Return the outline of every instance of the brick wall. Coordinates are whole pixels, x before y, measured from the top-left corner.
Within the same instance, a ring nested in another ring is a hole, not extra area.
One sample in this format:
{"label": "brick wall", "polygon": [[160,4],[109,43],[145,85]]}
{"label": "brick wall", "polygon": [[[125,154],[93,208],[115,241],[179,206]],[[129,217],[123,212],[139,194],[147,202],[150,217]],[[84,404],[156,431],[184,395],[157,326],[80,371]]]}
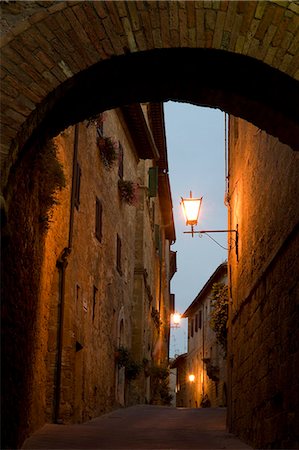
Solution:
{"label": "brick wall", "polygon": [[[169,73],[164,82],[159,74],[159,83],[151,92],[151,97],[157,99],[157,92],[164,92],[162,97],[188,100],[188,88],[193,84],[191,96],[194,101],[228,110],[238,116],[239,103],[243,105],[240,117],[250,120],[249,113],[252,107],[256,109],[256,100],[260,105],[259,109],[272,98],[264,94],[271,85],[271,77],[256,77],[254,68],[251,76],[257,78],[252,95],[249,91],[252,77],[248,79],[245,92],[243,84],[239,83],[239,76],[244,80],[248,73],[247,64],[260,61],[290,77],[281,79],[280,88],[276,93],[275,106],[264,110],[272,117],[266,118],[257,109],[251,119],[270,126],[275,122],[272,132],[276,131],[287,140],[292,138],[281,125],[283,117],[275,112],[281,109],[287,117],[291,117],[291,103],[296,117],[296,91],[284,91],[284,81],[299,78],[297,50],[298,46],[297,24],[298,6],[294,1],[281,2],[235,1],[206,2],[196,1],[147,2],[133,1],[123,3],[106,1],[84,2],[38,2],[27,4],[23,2],[1,2],[1,23],[3,31],[1,38],[2,65],[1,78],[3,89],[1,101],[3,115],[2,125],[1,153],[4,184],[10,168],[28,138],[48,113],[53,112],[52,121],[59,117],[60,122],[69,121],[60,125],[59,130],[86,118],[79,117],[86,97],[91,109],[105,110],[119,105],[106,85],[113,78],[111,91],[118,89],[115,73],[121,73],[114,67],[102,84],[97,74],[78,89],[87,89],[89,85],[92,89],[81,96],[79,109],[72,93],[68,114],[62,113],[67,91],[78,83],[80,77],[74,77],[104,61],[110,61],[112,57],[163,49],[198,49],[205,50],[190,56],[198,59],[189,74],[184,68],[184,81],[180,87],[178,71],[187,61],[176,63],[182,56],[175,53]],[[136,70],[139,76],[143,67],[139,64],[131,68],[129,77],[132,83],[129,88],[123,87],[118,100],[130,95],[130,102],[141,101],[135,94],[143,88],[136,89],[137,79],[131,75]],[[162,69],[162,61],[154,59],[154,73],[147,79],[146,71],[150,71],[153,63],[149,58],[146,70],[142,75],[148,93],[155,82],[156,68],[165,74],[168,66]],[[211,63],[213,68],[203,81],[202,99],[194,97],[201,74],[209,68]],[[229,54],[225,55],[225,62],[214,68],[218,56],[215,51],[231,52],[230,56],[244,56],[241,60],[228,59]],[[230,70],[228,78],[221,87],[229,95],[220,95],[218,84]],[[107,88],[110,98],[110,104],[102,104]],[[225,67],[221,76],[214,79],[213,74]],[[52,107],[61,100],[61,93],[64,98],[54,113]],[[238,71],[238,75],[228,89],[228,82]],[[211,49],[212,62],[204,59]],[[205,91],[205,85],[211,80],[213,85]],[[98,89],[100,85],[106,88],[98,96]],[[122,80],[127,69],[121,68]],[[216,89],[216,105],[214,94],[210,89]],[[295,126],[290,119],[288,126]],[[288,97],[287,107],[283,102]],[[198,71],[198,60],[202,63]],[[107,67],[102,66],[100,73]],[[193,81],[190,76],[196,75]]]}

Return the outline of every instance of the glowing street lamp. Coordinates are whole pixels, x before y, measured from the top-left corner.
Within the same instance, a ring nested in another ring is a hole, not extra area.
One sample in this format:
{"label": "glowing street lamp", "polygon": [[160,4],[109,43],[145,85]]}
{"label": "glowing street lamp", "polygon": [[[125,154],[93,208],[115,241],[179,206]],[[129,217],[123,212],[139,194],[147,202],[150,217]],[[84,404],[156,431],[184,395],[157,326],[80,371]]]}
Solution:
{"label": "glowing street lamp", "polygon": [[189,380],[192,384],[195,380],[195,375],[194,374],[190,374],[188,377]]}
{"label": "glowing street lamp", "polygon": [[203,197],[197,198],[193,198],[191,190],[190,193],[190,198],[185,198],[181,197],[181,203],[187,226],[190,225],[191,227],[191,231],[185,231],[184,234],[191,234],[193,238],[195,233],[203,234],[206,233],[223,233],[221,232],[230,233],[235,233],[235,245],[237,261],[238,261],[238,225],[236,226],[236,230],[203,230],[195,231],[194,228],[198,223],[198,219]]}
{"label": "glowing street lamp", "polygon": [[193,198],[192,195],[192,191],[190,191],[190,198],[181,198],[182,200],[181,202],[187,226],[190,225],[193,230],[193,227],[197,225],[200,209],[202,201],[202,197],[200,198]]}
{"label": "glowing street lamp", "polygon": [[181,319],[181,314],[180,314],[176,312],[172,314],[172,325],[173,323],[172,327],[175,328],[179,328]]}

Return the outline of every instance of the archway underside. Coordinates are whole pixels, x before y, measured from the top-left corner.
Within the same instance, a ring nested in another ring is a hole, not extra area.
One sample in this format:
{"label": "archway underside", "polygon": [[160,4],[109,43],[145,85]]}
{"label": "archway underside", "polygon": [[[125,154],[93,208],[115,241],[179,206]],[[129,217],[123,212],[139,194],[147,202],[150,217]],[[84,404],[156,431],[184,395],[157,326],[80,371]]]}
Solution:
{"label": "archway underside", "polygon": [[[253,59],[217,50],[182,49],[169,49],[165,50],[156,50],[119,57],[98,64],[79,74],[63,84],[47,97],[29,117],[18,137],[18,149],[38,138],[54,136],[67,127],[105,110],[137,102],[171,100],[192,103],[196,105],[217,108],[244,119],[275,136],[295,150],[299,150],[298,137],[299,132],[298,119],[298,85],[295,80]],[[281,87],[277,92],[277,86]]]}
{"label": "archway underside", "polygon": [[1,150],[4,187],[12,164],[17,161],[19,152],[34,132],[52,134],[75,122],[102,110],[134,102],[175,100],[219,108],[253,123],[298,150],[298,80],[299,76],[298,41],[299,9],[295,2],[224,1],[220,2],[179,1],[165,2],[138,1],[124,2],[51,2],[9,2],[1,5],[4,34],[2,38],[2,129]]}

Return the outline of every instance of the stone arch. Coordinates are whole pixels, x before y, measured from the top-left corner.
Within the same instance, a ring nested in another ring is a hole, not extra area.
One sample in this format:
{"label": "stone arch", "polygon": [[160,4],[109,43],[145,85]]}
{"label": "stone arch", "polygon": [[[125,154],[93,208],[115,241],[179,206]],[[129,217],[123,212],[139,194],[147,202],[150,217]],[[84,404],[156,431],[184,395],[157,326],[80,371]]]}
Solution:
{"label": "stone arch", "polygon": [[[1,45],[2,56],[1,81],[1,106],[2,118],[1,155],[2,181],[5,186],[12,164],[18,160],[22,148],[42,132],[46,135],[53,135],[66,126],[102,110],[135,101],[159,101],[171,99],[219,108],[251,121],[293,147],[298,149],[298,90],[299,70],[298,47],[298,2],[255,1],[207,2],[174,0],[169,2],[136,1],[124,2],[77,2],[1,2],[3,33]],[[11,430],[17,429],[13,423]]]}
{"label": "stone arch", "polygon": [[[197,1],[179,2],[109,2],[21,2],[1,4],[3,12],[2,65],[2,153],[3,183],[5,184],[10,167],[17,158],[19,152],[33,132],[41,126],[46,130],[50,118],[59,117],[61,121],[58,130],[63,127],[66,104],[72,105],[70,97],[81,92],[75,101],[80,102],[85,92],[88,96],[99,84],[99,80],[109,80],[113,89],[118,87],[115,97],[97,104],[85,99],[85,113],[121,105],[124,102],[171,99],[220,108],[249,120],[255,117],[255,124],[294,148],[298,131],[298,81],[299,77],[298,44],[298,6],[296,2],[245,1],[201,2]],[[124,74],[129,85],[119,81]],[[83,86],[87,81],[92,83],[86,91]],[[77,112],[70,120],[74,121],[79,118]],[[191,50],[199,52],[191,54]]]}

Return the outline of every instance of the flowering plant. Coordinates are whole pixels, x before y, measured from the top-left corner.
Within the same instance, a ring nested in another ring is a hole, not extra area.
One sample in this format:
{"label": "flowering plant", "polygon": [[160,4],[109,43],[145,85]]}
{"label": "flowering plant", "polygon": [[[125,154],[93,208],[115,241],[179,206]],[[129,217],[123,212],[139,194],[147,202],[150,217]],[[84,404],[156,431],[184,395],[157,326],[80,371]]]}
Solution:
{"label": "flowering plant", "polygon": [[111,169],[115,161],[117,160],[119,144],[117,140],[115,138],[109,137],[98,136],[97,141],[97,145],[99,149],[100,155],[100,156],[104,165],[108,170]]}
{"label": "flowering plant", "polygon": [[93,116],[88,119],[87,120],[87,128],[91,125],[93,125],[97,127],[98,128],[102,128],[103,126],[103,124],[106,119],[106,115],[105,113],[101,113]]}
{"label": "flowering plant", "polygon": [[159,311],[156,308],[152,307],[151,314],[151,316],[156,327],[159,329],[159,328],[162,323],[160,319],[160,315]]}
{"label": "flowering plant", "polygon": [[118,186],[121,198],[127,203],[130,205],[136,205],[137,203],[138,198],[137,196],[139,185],[129,180],[124,180],[120,179],[118,182]]}
{"label": "flowering plant", "polygon": [[210,325],[211,329],[215,332],[217,340],[222,347],[226,356],[227,349],[227,331],[228,309],[228,286],[223,283],[214,283],[212,287],[212,303],[211,301],[212,310],[210,316]]}
{"label": "flowering plant", "polygon": [[126,347],[120,346],[116,351],[115,358],[117,362],[119,368],[125,367],[125,373],[128,380],[134,380],[139,374],[141,370],[141,365],[134,361],[130,352]]}

